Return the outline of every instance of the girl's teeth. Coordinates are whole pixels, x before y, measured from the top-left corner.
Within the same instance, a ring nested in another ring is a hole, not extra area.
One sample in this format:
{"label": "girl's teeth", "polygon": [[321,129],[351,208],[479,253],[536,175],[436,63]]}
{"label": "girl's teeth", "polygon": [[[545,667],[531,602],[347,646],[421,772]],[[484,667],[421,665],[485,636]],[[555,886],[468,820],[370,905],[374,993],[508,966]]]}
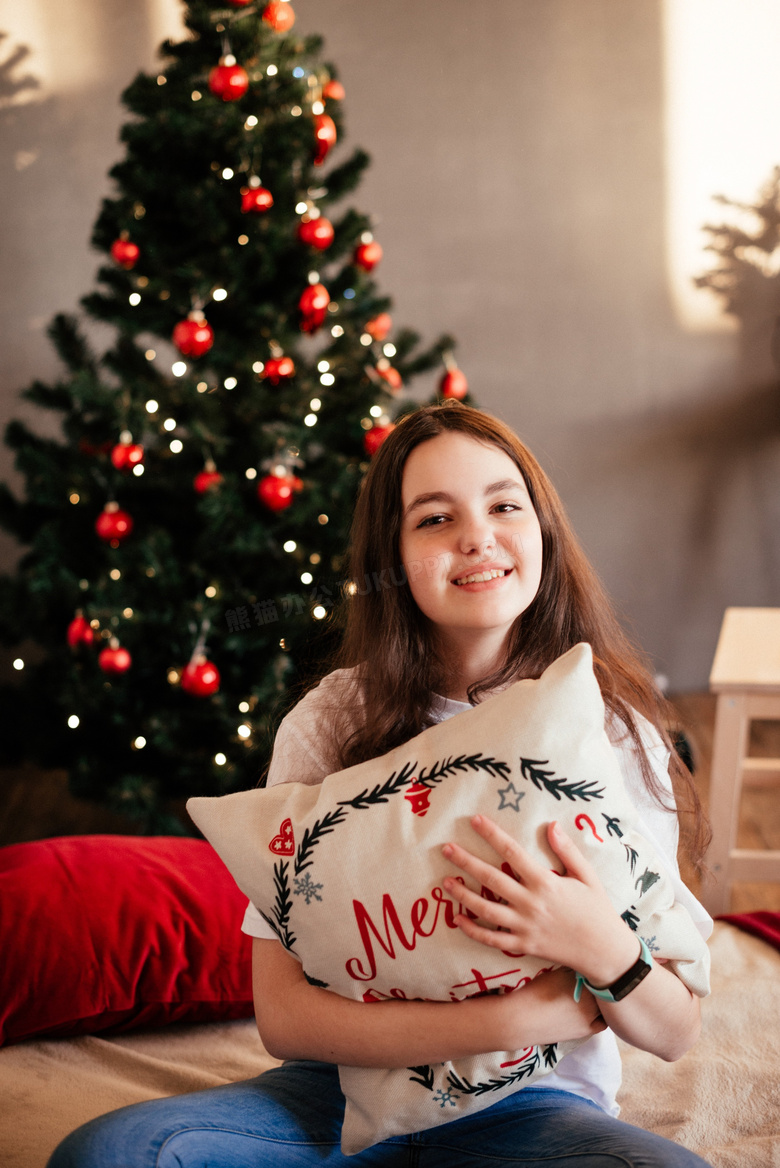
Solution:
{"label": "girl's teeth", "polygon": [[505,570],[490,570],[492,571],[481,573],[477,573],[456,580],[456,585],[461,585],[476,582],[484,582],[498,577],[502,577],[506,574]]}

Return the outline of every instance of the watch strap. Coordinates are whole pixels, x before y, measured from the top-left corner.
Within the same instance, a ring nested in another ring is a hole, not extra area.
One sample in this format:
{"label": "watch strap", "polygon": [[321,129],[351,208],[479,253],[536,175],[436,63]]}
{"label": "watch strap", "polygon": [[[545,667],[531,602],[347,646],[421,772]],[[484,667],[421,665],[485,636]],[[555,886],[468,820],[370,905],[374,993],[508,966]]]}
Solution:
{"label": "watch strap", "polygon": [[639,936],[640,946],[640,955],[632,966],[609,986],[601,988],[595,987],[581,974],[577,972],[574,994],[574,1001],[579,1003],[583,986],[587,989],[591,994],[605,1001],[618,1002],[624,999],[650,972],[652,968],[652,957],[644,940]]}

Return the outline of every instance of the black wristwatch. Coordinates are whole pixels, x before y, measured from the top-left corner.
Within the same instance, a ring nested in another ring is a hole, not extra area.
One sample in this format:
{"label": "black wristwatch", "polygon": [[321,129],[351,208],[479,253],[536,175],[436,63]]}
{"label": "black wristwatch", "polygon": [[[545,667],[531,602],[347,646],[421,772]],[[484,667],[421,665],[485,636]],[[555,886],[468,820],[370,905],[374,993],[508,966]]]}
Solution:
{"label": "black wristwatch", "polygon": [[635,989],[650,972],[652,967],[652,957],[644,940],[639,936],[641,950],[640,955],[634,964],[608,987],[600,988],[595,987],[578,972],[574,995],[575,1001],[579,1002],[583,985],[593,995],[603,1000],[614,1002],[619,1002]]}

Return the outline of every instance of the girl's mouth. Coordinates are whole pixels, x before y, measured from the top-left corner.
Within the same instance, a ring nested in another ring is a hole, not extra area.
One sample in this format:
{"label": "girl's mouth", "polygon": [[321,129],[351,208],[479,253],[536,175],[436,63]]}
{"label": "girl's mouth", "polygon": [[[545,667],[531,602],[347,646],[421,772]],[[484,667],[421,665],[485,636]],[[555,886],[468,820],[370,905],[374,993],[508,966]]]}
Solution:
{"label": "girl's mouth", "polygon": [[457,586],[461,586],[476,583],[485,583],[506,576],[511,572],[512,568],[504,569],[495,568],[479,572],[473,572],[458,578],[452,582]]}

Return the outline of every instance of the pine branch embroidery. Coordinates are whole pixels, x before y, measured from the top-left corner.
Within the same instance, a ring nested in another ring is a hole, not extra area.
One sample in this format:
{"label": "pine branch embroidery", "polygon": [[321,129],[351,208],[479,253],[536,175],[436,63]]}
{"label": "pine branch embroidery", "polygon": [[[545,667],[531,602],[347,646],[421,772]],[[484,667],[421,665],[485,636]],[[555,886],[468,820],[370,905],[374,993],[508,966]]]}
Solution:
{"label": "pine branch embroidery", "polygon": [[557,1044],[553,1044],[542,1047],[542,1054],[545,1065],[549,1068],[554,1067],[557,1063],[558,1059]]}
{"label": "pine branch embroidery", "polygon": [[348,813],[339,808],[329,812],[304,832],[297,852],[295,866],[295,875],[298,876],[312,864],[311,853],[316,845],[324,835],[331,833],[336,825],[342,822]]}
{"label": "pine branch embroidery", "polygon": [[434,1074],[433,1067],[429,1065],[407,1067],[407,1069],[415,1073],[409,1077],[409,1081],[421,1085],[430,1091],[433,1091],[434,1083]]}
{"label": "pine branch embroidery", "polygon": [[294,950],[296,939],[289,929],[289,920],[292,904],[289,882],[287,872],[289,866],[287,861],[281,861],[274,865],[274,883],[276,890],[276,897],[272,912],[273,918],[261,912],[263,918],[275,932],[283,946],[290,951]]}
{"label": "pine branch embroidery", "polygon": [[573,781],[564,777],[554,778],[554,771],[540,769],[548,764],[548,760],[537,760],[521,758],[521,773],[525,779],[531,781],[538,790],[545,790],[560,802],[563,795],[572,802],[578,799],[585,801],[592,799],[602,799],[604,788],[597,788],[594,781]]}
{"label": "pine branch embroidery", "polygon": [[465,1094],[477,1096],[501,1090],[510,1084],[522,1081],[540,1067],[541,1061],[538,1048],[534,1048],[534,1052],[510,1074],[500,1078],[474,1084],[466,1079],[462,1080],[452,1071],[447,1077],[447,1081],[452,1088]]}
{"label": "pine branch embroidery", "polygon": [[376,804],[387,802],[391,796],[399,791],[413,779],[416,763],[406,763],[399,773],[394,771],[388,779],[382,784],[378,784],[369,792],[367,788],[350,800],[340,801],[339,806],[350,806],[356,809],[364,809]]}

